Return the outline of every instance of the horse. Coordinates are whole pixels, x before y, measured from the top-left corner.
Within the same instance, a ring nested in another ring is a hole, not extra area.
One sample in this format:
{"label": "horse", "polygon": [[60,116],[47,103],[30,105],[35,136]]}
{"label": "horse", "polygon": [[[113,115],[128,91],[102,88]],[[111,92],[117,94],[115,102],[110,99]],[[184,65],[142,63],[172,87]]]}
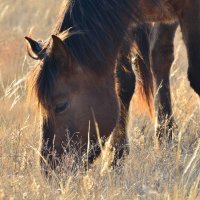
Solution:
{"label": "horse", "polygon": [[[159,90],[157,101],[158,110],[157,115],[158,123],[162,123],[163,117],[159,116],[170,117],[171,111],[169,88],[169,74],[170,66],[162,61],[164,60],[157,55],[165,53],[169,56],[169,64],[173,58],[172,41],[169,45],[159,40],[158,35],[164,36],[163,27],[167,30],[168,25],[160,23],[172,23],[179,22],[189,58],[188,78],[192,87],[197,94],[200,94],[200,81],[198,77],[199,68],[198,67],[200,50],[199,45],[200,41],[198,37],[200,34],[199,19],[200,1],[194,0],[192,5],[189,0],[107,0],[103,1],[93,0],[84,1],[78,0],[69,0],[64,2],[60,17],[52,33],[52,36],[44,43],[34,40],[30,37],[26,37],[28,44],[28,54],[33,58],[40,61],[31,74],[30,83],[30,87],[35,91],[39,105],[43,108],[43,120],[42,129],[43,141],[41,151],[42,156],[47,160],[53,169],[57,164],[56,159],[49,153],[54,149],[56,153],[56,158],[59,158],[72,147],[78,151],[78,158],[81,158],[87,150],[88,143],[93,147],[89,154],[89,162],[93,162],[94,158],[98,156],[101,150],[101,143],[104,144],[105,140],[110,136],[109,141],[111,145],[116,151],[116,157],[120,159],[124,152],[128,152],[127,144],[126,125],[126,117],[125,117],[130,101],[130,97],[134,92],[134,75],[131,69],[131,78],[127,73],[124,78],[117,70],[117,58],[121,59],[119,53],[123,44],[127,37],[130,27],[138,24],[156,22],[159,24],[154,28],[156,35],[152,44],[146,48],[144,55],[147,55],[147,62],[139,57],[138,61],[149,67],[139,70],[145,72],[143,78],[144,84],[141,84],[146,95],[147,104],[150,105],[151,83],[151,67],[157,88],[162,81],[163,89]],[[117,93],[116,72],[122,85],[121,87],[129,88],[123,95],[123,89]],[[172,25],[167,34],[173,39],[176,25]],[[163,133],[157,135],[160,141],[163,137]],[[100,132],[102,140],[99,143],[98,136]],[[126,60],[130,65],[130,60],[126,54]],[[158,46],[164,48],[159,52]],[[121,152],[118,147],[124,147]],[[173,126],[169,122],[168,127]],[[167,138],[171,139],[171,133]],[[130,86],[125,86],[130,82]],[[164,94],[167,89],[168,93]],[[161,128],[159,132],[163,132]],[[126,79],[131,81],[126,82]],[[126,106],[123,105],[124,101]]]}

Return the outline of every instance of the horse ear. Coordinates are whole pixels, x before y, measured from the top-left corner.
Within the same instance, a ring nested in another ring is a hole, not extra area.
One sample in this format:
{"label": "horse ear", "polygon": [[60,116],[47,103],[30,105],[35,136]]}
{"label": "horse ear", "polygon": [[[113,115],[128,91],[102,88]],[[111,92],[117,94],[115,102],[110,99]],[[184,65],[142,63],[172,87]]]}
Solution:
{"label": "horse ear", "polygon": [[[65,65],[66,63],[69,68],[71,65],[71,58],[70,53],[68,49],[64,43],[58,36],[54,35],[52,35],[52,53],[57,61],[62,63],[65,62]],[[66,64],[64,69],[65,71],[66,69]]]}
{"label": "horse ear", "polygon": [[66,47],[65,46],[65,45],[61,39],[55,35],[52,35],[52,53],[54,54],[55,58],[59,60],[59,59],[63,59],[64,56],[64,58],[68,57],[68,52]]}
{"label": "horse ear", "polygon": [[29,56],[34,59],[37,60],[42,58],[42,56],[41,52],[43,48],[43,46],[42,42],[40,42],[36,41],[31,38],[26,36],[25,38],[27,42],[27,51]]}

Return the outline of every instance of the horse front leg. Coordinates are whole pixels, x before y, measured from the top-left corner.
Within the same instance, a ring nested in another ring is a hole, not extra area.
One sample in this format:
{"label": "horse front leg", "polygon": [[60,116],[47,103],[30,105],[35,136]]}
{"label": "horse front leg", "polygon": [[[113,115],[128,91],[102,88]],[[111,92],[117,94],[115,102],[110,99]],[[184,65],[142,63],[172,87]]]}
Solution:
{"label": "horse front leg", "polygon": [[150,62],[153,75],[155,84],[155,105],[156,123],[155,127],[156,131],[156,135],[158,139],[158,145],[160,146],[161,143],[163,143],[163,139],[168,142],[172,140],[172,137],[175,126],[175,124],[173,116],[171,103],[170,84],[169,75],[170,77],[170,69],[172,65],[174,58],[174,44],[173,46],[175,32],[177,27],[177,23],[171,24],[166,24],[158,23],[160,24],[155,24],[152,30],[150,37]]}
{"label": "horse front leg", "polygon": [[[118,91],[120,102],[120,109],[121,107],[120,117],[119,121],[116,127],[109,140],[110,147],[115,149],[113,165],[116,165],[117,161],[118,160],[129,153],[128,137],[127,132],[127,126],[129,110],[130,103],[135,90],[135,85],[136,81],[134,71],[133,73],[133,68],[132,51],[131,53],[133,41],[138,48],[139,53],[135,55],[137,62],[140,67],[146,68],[149,62],[145,59],[148,59],[149,50],[148,45],[149,45],[148,41],[148,37],[149,24],[141,24],[136,27],[132,27],[129,31],[129,36],[123,42],[119,56],[117,64],[117,68],[116,72],[118,84]],[[145,56],[142,55],[145,54]]]}
{"label": "horse front leg", "polygon": [[115,149],[114,158],[113,164],[116,165],[117,160],[118,160],[129,153],[129,149],[127,131],[128,113],[131,99],[134,93],[135,87],[135,75],[132,68],[131,53],[131,43],[130,38],[126,38],[123,43],[121,47],[120,53],[117,62],[116,75],[118,88],[118,92],[120,104],[120,114],[119,121],[116,127],[111,136],[110,141],[111,147]]}

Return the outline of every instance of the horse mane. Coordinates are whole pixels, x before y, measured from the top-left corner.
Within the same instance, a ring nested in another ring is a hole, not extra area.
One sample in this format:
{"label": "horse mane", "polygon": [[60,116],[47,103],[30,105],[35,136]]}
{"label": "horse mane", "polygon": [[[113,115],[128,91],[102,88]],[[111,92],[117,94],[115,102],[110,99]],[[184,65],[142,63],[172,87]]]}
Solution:
{"label": "horse mane", "polygon": [[81,34],[75,34],[70,37],[66,40],[64,40],[65,45],[67,46],[71,54],[79,64],[80,66],[89,68],[98,73],[101,73],[107,70],[108,66],[113,65],[114,60],[117,56],[120,44],[119,43],[125,35],[129,25],[131,17],[135,21],[140,18],[137,15],[137,7],[135,1],[125,0],[108,0],[110,1],[89,0],[85,1],[81,0],[64,0],[62,6],[60,14],[56,24],[53,30],[53,34],[57,35],[66,30],[70,28],[70,32],[81,32]]}
{"label": "horse mane", "polygon": [[53,66],[54,60],[54,58],[48,55],[36,65],[28,75],[27,81],[28,89],[28,100],[30,100],[34,99],[35,102],[37,102],[36,107],[37,109],[38,107],[42,109],[42,113],[46,113],[47,110],[50,105],[50,100],[54,86],[55,86],[56,77],[58,73],[58,68],[55,66]]}
{"label": "horse mane", "polygon": [[150,47],[149,34],[150,36],[152,26],[150,24],[144,23],[142,24],[137,26],[137,29],[133,30],[135,31],[134,39],[133,50],[135,54],[134,59],[132,60],[134,68],[134,72],[136,77],[136,84],[135,93],[136,98],[134,98],[139,109],[137,109],[143,112],[141,113],[147,112],[152,119],[154,111],[153,102],[154,91],[153,86],[153,75],[151,71],[149,56]]}

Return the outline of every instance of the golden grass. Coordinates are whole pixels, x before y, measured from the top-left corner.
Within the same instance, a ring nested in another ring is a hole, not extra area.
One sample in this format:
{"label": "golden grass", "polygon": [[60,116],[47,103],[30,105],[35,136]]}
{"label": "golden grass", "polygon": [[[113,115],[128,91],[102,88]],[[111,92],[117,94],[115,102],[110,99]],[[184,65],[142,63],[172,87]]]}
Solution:
{"label": "golden grass", "polygon": [[123,169],[120,175],[115,171],[106,172],[101,177],[101,159],[98,159],[92,170],[85,174],[79,174],[73,177],[68,173],[59,176],[57,181],[46,182],[42,176],[38,164],[40,136],[39,129],[39,124],[35,119],[34,115],[29,107],[27,107],[25,99],[26,95],[24,78],[33,62],[27,59],[25,51],[25,42],[23,37],[33,28],[33,35],[45,39],[50,33],[51,26],[55,22],[61,1],[47,0],[40,1],[26,0],[0,0],[0,96],[0,199],[116,199],[200,199],[200,141],[199,137],[200,129],[199,122],[200,118],[199,109],[199,100],[197,96],[190,88],[186,76],[187,61],[184,46],[178,33],[176,39],[176,59],[173,66],[171,77],[174,114],[178,125],[178,133],[172,146],[159,151],[154,148],[154,135],[153,124],[146,116],[137,114],[136,109],[134,104],[132,104],[132,111],[130,115],[130,123],[129,130],[131,149],[130,155],[127,158]]}

